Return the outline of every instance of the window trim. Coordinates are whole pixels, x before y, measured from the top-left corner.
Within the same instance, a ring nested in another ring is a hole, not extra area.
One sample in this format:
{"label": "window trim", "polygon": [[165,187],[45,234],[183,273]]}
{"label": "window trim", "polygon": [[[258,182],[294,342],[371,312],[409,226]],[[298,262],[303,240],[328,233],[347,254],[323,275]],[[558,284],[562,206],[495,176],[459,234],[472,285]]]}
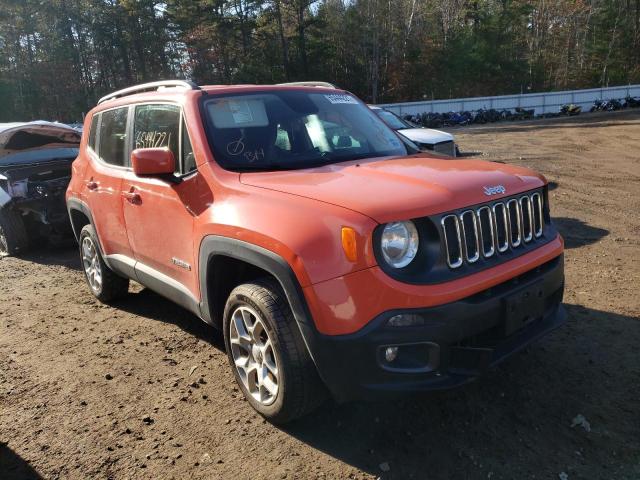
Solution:
{"label": "window trim", "polygon": [[[96,135],[94,139],[96,147],[98,142],[98,137],[99,125],[101,118],[101,113],[97,112],[91,116],[91,121],[89,127],[89,131],[87,137],[87,147],[93,150],[91,146],[91,140],[92,134]],[[95,129],[93,125],[95,119]]]}
{"label": "window trim", "polygon": [[93,114],[92,119],[93,124],[93,118],[97,118],[96,127],[96,133],[95,144],[96,150],[90,145],[89,140],[91,133],[91,129],[89,133],[89,137],[87,140],[87,150],[90,155],[94,160],[102,163],[98,153],[99,149],[100,136],[99,134],[101,125],[102,117],[102,111]]}
{"label": "window trim", "polygon": [[[189,133],[186,120],[183,109],[181,109],[180,114],[179,139],[179,152],[180,160],[179,158],[180,167],[179,165],[180,174],[175,174],[179,178],[187,178],[193,174],[198,172],[198,168],[197,161],[195,163],[195,168],[189,172],[185,172],[184,165],[183,137],[183,127],[185,127],[185,131],[188,138],[189,138],[189,142],[193,151],[193,142]],[[194,156],[195,160],[195,152],[193,152]]]}

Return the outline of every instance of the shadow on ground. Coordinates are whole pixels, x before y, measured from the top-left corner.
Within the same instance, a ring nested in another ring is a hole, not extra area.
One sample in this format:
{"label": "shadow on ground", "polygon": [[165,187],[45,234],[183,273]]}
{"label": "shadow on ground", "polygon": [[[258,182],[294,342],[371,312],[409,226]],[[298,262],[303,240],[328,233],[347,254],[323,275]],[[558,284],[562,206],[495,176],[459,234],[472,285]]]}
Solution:
{"label": "shadow on ground", "polygon": [[4,443],[0,443],[0,477],[4,480],[34,480],[43,478],[38,472],[29,465],[29,463],[14,452]]}
{"label": "shadow on ground", "polygon": [[[283,430],[299,440],[333,457],[383,479],[436,478],[530,478],[531,472],[537,472],[535,478],[557,478],[563,470],[572,478],[636,478],[640,473],[637,454],[640,448],[640,439],[632,432],[640,419],[638,412],[640,387],[631,381],[640,367],[639,353],[617,352],[611,343],[603,344],[600,336],[604,333],[615,341],[614,333],[634,332],[640,341],[640,319],[591,309],[575,305],[568,305],[569,320],[567,325],[509,360],[477,382],[452,391],[428,394],[381,403],[356,403],[339,406],[330,405]],[[608,424],[607,409],[622,407],[629,424]],[[604,436],[617,443],[616,455],[602,451],[597,442]],[[591,421],[591,433],[572,425],[572,421],[580,413]],[[512,431],[508,439],[496,432]],[[626,365],[611,360],[630,361]]]}
{"label": "shadow on ground", "polygon": [[597,242],[610,233],[608,230],[601,228],[592,226],[579,219],[563,217],[554,217],[553,221],[564,239],[565,243],[565,247],[570,249],[592,244]]}
{"label": "shadow on ground", "polygon": [[208,342],[217,349],[224,351],[224,342],[221,333],[213,327],[207,324],[190,312],[171,301],[144,287],[143,289],[135,293],[131,292],[124,298],[113,305],[117,309],[125,311],[138,316],[174,325],[180,328],[187,333]]}
{"label": "shadow on ground", "polygon": [[46,244],[41,245],[34,245],[26,252],[18,257],[24,260],[43,265],[59,265],[75,271],[81,271],[81,263],[77,245],[53,246]]}

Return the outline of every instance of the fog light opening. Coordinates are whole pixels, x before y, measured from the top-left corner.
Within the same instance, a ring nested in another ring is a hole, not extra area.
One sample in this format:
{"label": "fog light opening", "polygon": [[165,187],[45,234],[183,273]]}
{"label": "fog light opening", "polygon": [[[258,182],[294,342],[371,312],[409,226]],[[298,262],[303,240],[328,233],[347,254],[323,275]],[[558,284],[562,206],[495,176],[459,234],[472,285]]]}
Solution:
{"label": "fog light opening", "polygon": [[421,315],[413,314],[399,314],[392,317],[387,321],[387,325],[391,327],[401,327],[418,326],[425,325],[425,319]]}
{"label": "fog light opening", "polygon": [[391,345],[380,345],[378,351],[378,357],[379,365],[384,369],[392,372],[403,373],[427,373],[435,371],[439,368],[440,358],[440,348],[438,344],[431,342],[417,342],[415,343],[410,343]]}
{"label": "fog light opening", "polygon": [[385,350],[385,360],[389,363],[391,363],[395,361],[397,357],[398,353],[398,347],[387,347]]}

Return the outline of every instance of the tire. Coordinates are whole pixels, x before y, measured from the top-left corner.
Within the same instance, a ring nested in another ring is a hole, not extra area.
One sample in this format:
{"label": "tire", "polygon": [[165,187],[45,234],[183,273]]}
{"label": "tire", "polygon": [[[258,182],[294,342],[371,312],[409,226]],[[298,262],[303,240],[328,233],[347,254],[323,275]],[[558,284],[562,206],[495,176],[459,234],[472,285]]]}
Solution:
{"label": "tire", "polygon": [[81,264],[87,283],[94,296],[104,303],[109,303],[125,296],[128,292],[129,280],[118,275],[109,268],[105,263],[99,248],[96,234],[92,225],[87,225],[82,228],[79,239],[79,245]]}
{"label": "tire", "polygon": [[7,256],[13,256],[19,253],[23,253],[27,250],[29,245],[28,238],[24,222],[19,214],[7,208],[0,210],[0,257]]}
{"label": "tire", "polygon": [[[254,409],[272,423],[283,424],[303,416],[320,406],[326,397],[326,392],[299,332],[289,304],[278,283],[269,278],[238,286],[231,293],[226,304],[224,314],[224,338],[229,361],[237,382],[245,397]],[[264,386],[271,384],[271,391],[266,387],[263,396],[261,387],[255,388],[259,371],[265,372]],[[264,355],[255,352],[256,347],[260,351],[260,344],[265,345],[268,339],[272,347],[270,353],[267,346]],[[248,333],[248,326],[252,321],[251,314],[257,317],[252,333]],[[244,328],[249,341],[240,339],[240,328]],[[275,364],[277,375],[273,374],[273,368],[266,367],[270,364]],[[273,383],[277,384],[277,392],[273,393]],[[236,360],[238,359],[245,366],[238,366]],[[263,328],[267,332],[266,340],[263,334]],[[255,342],[254,335],[262,337]],[[262,367],[255,366],[262,361]],[[258,319],[262,324],[262,329],[258,324]],[[238,320],[243,324],[238,327]]]}

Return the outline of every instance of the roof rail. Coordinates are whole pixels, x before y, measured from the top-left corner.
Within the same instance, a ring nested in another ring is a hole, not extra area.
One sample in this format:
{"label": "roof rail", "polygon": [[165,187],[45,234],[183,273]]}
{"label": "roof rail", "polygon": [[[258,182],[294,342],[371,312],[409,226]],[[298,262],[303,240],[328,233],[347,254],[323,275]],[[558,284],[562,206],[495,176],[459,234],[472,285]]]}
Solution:
{"label": "roof rail", "polygon": [[166,81],[159,81],[141,84],[113,92],[101,98],[98,102],[98,105],[106,101],[121,97],[144,92],[146,91],[159,90],[163,88],[180,87],[192,90],[200,90],[199,86],[193,82],[188,80],[168,80]]}
{"label": "roof rail", "polygon": [[332,88],[336,90],[337,86],[328,82],[318,81],[302,81],[298,82],[292,82],[280,83],[276,85],[289,86],[300,86],[317,87]]}

